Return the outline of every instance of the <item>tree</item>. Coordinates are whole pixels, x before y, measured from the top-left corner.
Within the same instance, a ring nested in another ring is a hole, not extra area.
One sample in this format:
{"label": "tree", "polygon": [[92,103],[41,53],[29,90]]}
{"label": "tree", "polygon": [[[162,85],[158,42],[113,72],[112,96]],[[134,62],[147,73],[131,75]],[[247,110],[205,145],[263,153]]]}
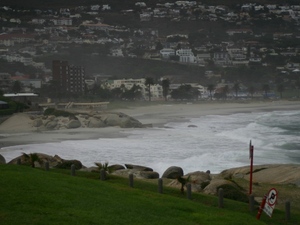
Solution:
{"label": "tree", "polygon": [[270,86],[267,84],[263,84],[262,89],[264,91],[265,95],[264,95],[266,99],[268,97],[268,93],[270,90]]}
{"label": "tree", "polygon": [[223,96],[226,100],[227,96],[228,92],[229,94],[229,86],[227,85],[226,84],[223,88],[223,92],[222,90],[223,94]]}
{"label": "tree", "polygon": [[179,176],[176,178],[177,180],[181,185],[181,186],[180,190],[183,195],[184,193],[184,186],[186,186],[186,184],[190,182],[190,176],[189,176],[186,178]]}
{"label": "tree", "polygon": [[240,90],[240,86],[239,83],[235,83],[233,87],[234,92],[235,90],[236,98],[238,98],[238,91]]}
{"label": "tree", "polygon": [[35,162],[40,162],[40,161],[39,157],[37,153],[31,153],[29,154],[23,153],[24,158],[29,161],[30,164],[32,168],[35,168]]}
{"label": "tree", "polygon": [[161,42],[157,42],[156,45],[156,50],[158,51],[162,49],[163,49],[163,44],[162,46]]}
{"label": "tree", "polygon": [[211,101],[212,99],[212,92],[215,88],[216,87],[212,84],[209,84],[207,88],[208,92],[209,90]]}
{"label": "tree", "polygon": [[252,99],[253,97],[254,92],[255,94],[255,88],[252,86],[250,86],[247,91],[248,91],[248,92],[251,96]]}
{"label": "tree", "polygon": [[181,100],[185,99],[189,100],[195,98],[197,99],[199,94],[199,91],[191,86],[191,85],[184,84],[179,87],[171,92],[171,95],[173,99],[181,99]]}
{"label": "tree", "polygon": [[148,92],[149,101],[151,101],[151,85],[155,84],[154,83],[154,79],[151,77],[146,77],[145,84],[147,86]]}
{"label": "tree", "polygon": [[284,92],[285,88],[283,84],[280,84],[277,86],[277,90],[280,94],[280,98],[282,98],[282,93]]}
{"label": "tree", "polygon": [[19,93],[22,89],[22,85],[20,81],[14,81],[12,88],[12,92],[15,93]]}
{"label": "tree", "polygon": [[166,79],[162,80],[163,97],[165,98],[165,101],[167,101],[167,97],[169,92],[170,83],[169,79]]}

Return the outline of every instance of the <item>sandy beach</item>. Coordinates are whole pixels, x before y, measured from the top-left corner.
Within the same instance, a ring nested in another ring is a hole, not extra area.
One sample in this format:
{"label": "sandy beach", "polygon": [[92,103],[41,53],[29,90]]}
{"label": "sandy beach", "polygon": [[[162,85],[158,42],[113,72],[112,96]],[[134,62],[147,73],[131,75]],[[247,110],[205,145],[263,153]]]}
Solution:
{"label": "sandy beach", "polygon": [[[184,121],[190,118],[194,118],[206,115],[220,115],[238,113],[247,113],[265,111],[299,110],[300,110],[300,102],[296,101],[262,101],[260,102],[223,103],[215,102],[187,103],[183,104],[173,103],[172,102],[161,104],[114,110],[114,111],[124,113],[138,120],[144,124],[152,124],[153,127],[160,127],[169,122],[180,121]],[[29,114],[24,113],[20,113],[14,115],[2,123],[0,125],[0,148],[10,146],[39,143],[59,142],[65,140],[81,140],[119,137],[125,135],[120,132],[130,128],[109,127],[103,128],[83,128],[59,130],[39,132],[32,125],[32,121]]]}

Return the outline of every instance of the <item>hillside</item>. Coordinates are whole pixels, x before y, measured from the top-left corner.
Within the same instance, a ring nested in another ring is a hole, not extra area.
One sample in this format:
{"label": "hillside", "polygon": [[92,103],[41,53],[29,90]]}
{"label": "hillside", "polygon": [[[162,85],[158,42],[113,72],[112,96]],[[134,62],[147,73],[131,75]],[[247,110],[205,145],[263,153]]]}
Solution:
{"label": "hillside", "polygon": [[288,224],[298,224],[300,216],[295,214],[289,222],[284,220],[284,212],[275,210],[272,220],[264,215],[259,222],[255,217],[256,212],[250,213],[247,204],[225,200],[223,209],[218,208],[217,198],[193,193],[193,201],[189,200],[176,189],[164,188],[164,194],[158,194],[156,185],[148,182],[135,181],[133,188],[129,187],[126,179],[110,176],[107,181],[99,181],[99,175],[95,173],[77,172],[75,177],[70,176],[69,170],[52,170],[48,172],[23,166],[0,165],[0,191],[5,194],[1,196],[0,215],[0,224],[61,224],[115,224],[188,224],[212,225],[216,224],[231,225]]}
{"label": "hillside", "polygon": [[[62,1],[58,0],[44,0],[46,1],[32,0],[28,1],[16,0],[12,1],[8,0],[1,0],[0,5],[6,5],[24,7],[29,7],[31,8],[33,6],[41,8],[45,8],[54,7],[54,8],[61,7],[69,7],[82,5],[103,4],[109,4],[117,6],[122,7],[125,5],[133,5],[133,4],[138,1],[131,0],[127,1],[119,0],[99,0],[101,1],[93,0],[76,0],[70,1],[66,0]],[[292,4],[296,4],[299,2],[296,0],[284,0],[286,1],[278,0],[229,0],[223,1],[225,0],[202,0],[201,2],[205,4],[224,5],[229,5],[240,4],[245,3],[256,2],[260,4],[271,3],[278,3],[283,4],[287,3]],[[147,1],[147,4],[152,5],[153,5],[158,2],[158,1],[154,0],[150,0],[152,1]],[[176,2],[174,1],[159,1],[160,2]]]}

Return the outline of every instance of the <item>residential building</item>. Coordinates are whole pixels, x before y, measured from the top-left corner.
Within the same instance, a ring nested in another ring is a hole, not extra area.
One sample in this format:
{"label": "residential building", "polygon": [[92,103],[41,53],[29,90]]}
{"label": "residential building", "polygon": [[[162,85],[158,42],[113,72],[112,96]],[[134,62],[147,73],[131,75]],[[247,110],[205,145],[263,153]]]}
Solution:
{"label": "residential building", "polygon": [[191,49],[180,49],[176,51],[176,55],[180,56],[179,57],[179,61],[185,63],[195,63],[195,57]]}
{"label": "residential building", "polygon": [[231,64],[230,56],[229,56],[228,52],[224,51],[225,52],[214,52],[213,56],[213,60],[216,65],[223,66],[227,66]]}
{"label": "residential building", "polygon": [[0,89],[3,91],[8,91],[10,88],[12,83],[11,76],[9,73],[0,73]]}
{"label": "residential building", "polygon": [[[123,88],[127,90],[129,90],[135,85],[141,87],[141,91],[144,98],[147,99],[148,97],[148,90],[146,85],[145,84],[146,79],[144,78],[140,78],[142,79],[124,79],[112,80],[108,80],[102,85],[110,90],[111,90],[115,88]],[[162,86],[159,84],[155,84],[150,86],[150,92],[153,100],[154,99],[161,99],[163,95],[162,94]]]}
{"label": "residential building", "polygon": [[85,90],[85,68],[81,66],[69,65],[67,61],[54,60],[52,63],[53,80],[58,82],[59,88],[60,88],[62,92],[77,93],[83,93]]}
{"label": "residential building", "polygon": [[55,24],[53,25],[59,26],[63,26],[61,25],[68,26],[72,26],[72,18],[55,18],[50,20]]}
{"label": "residential building", "polygon": [[197,54],[196,59],[196,60],[200,67],[201,66],[205,66],[210,59],[211,59],[211,57],[210,53],[200,53],[202,54]]}
{"label": "residential building", "polygon": [[170,59],[171,56],[175,56],[175,50],[171,48],[164,48],[160,50],[160,54],[163,59]]}

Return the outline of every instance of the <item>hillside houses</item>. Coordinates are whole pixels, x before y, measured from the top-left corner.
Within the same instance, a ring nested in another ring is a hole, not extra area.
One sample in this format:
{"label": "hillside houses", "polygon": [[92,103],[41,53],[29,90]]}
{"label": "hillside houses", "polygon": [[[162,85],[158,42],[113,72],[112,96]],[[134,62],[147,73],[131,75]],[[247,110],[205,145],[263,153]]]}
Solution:
{"label": "hillside houses", "polygon": [[[10,7],[1,7],[0,23],[2,23],[0,35],[0,59],[10,63],[17,62],[28,67],[32,67],[39,74],[51,74],[49,63],[39,60],[44,56],[63,53],[71,53],[74,46],[81,46],[90,51],[85,54],[93,55],[102,54],[108,57],[131,58],[143,58],[149,60],[158,60],[203,68],[214,67],[220,69],[230,67],[234,68],[255,66],[280,67],[289,72],[299,69],[299,60],[300,48],[299,44],[300,36],[300,5],[260,4],[252,3],[242,4],[233,8],[223,5],[206,5],[196,1],[179,1],[154,4],[150,6],[147,2],[140,1],[135,3],[133,8],[115,9],[110,4],[101,5],[79,6],[71,8],[50,9],[33,9],[31,13],[18,17]],[[273,20],[280,24],[270,28]],[[195,24],[187,29],[183,24]],[[160,28],[159,24],[166,24]],[[7,73],[0,69],[0,73]],[[153,96],[162,96],[157,93]]]}

